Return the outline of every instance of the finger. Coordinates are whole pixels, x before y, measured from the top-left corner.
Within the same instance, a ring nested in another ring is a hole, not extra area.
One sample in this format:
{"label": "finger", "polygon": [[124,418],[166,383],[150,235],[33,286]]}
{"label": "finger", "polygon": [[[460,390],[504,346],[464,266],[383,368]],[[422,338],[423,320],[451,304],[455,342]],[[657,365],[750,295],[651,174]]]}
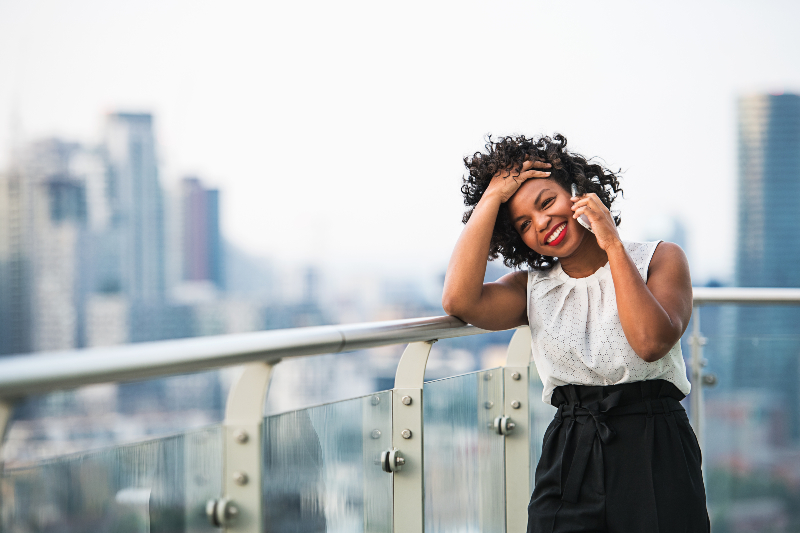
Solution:
{"label": "finger", "polygon": [[597,212],[586,206],[583,206],[576,209],[574,209],[573,218],[577,218],[582,215],[586,215],[590,220],[594,220],[597,216]]}
{"label": "finger", "polygon": [[552,166],[551,164],[543,161],[535,161],[532,166],[535,168],[551,168]]}
{"label": "finger", "polygon": [[551,173],[549,172],[534,170],[531,170],[524,172],[515,178],[515,180],[521,183],[529,179],[536,178],[549,178]]}
{"label": "finger", "polygon": [[574,203],[574,206],[589,205],[593,205],[598,207],[604,204],[597,198],[587,194],[582,196],[577,197],[575,196],[571,197]]}
{"label": "finger", "polygon": [[573,210],[579,207],[589,205],[589,201],[590,200],[585,197],[571,197],[574,198],[572,208]]}
{"label": "finger", "polygon": [[550,178],[550,172],[535,170],[530,170],[522,173],[521,175],[525,180],[533,178]]}
{"label": "finger", "polygon": [[522,169],[524,171],[534,167],[535,163],[535,162],[531,160],[527,160],[523,162]]}
{"label": "finger", "polygon": [[594,206],[600,211],[608,211],[608,210],[605,205],[595,193],[591,193],[589,196],[593,206]]}
{"label": "finger", "polygon": [[596,193],[590,193],[586,195],[586,196],[592,200],[596,205],[603,205],[602,200],[598,197]]}
{"label": "finger", "polygon": [[590,216],[594,213],[589,207],[583,206],[576,209],[573,215],[573,218],[576,219],[585,214],[585,215],[591,219],[594,217]]}

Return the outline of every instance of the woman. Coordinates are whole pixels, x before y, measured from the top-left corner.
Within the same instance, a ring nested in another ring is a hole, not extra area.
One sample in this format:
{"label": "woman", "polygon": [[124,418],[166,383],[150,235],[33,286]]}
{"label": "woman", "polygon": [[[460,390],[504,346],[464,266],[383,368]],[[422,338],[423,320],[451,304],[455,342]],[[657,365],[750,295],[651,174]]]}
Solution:
{"label": "woman", "polygon": [[[528,532],[709,532],[699,446],[680,402],[690,390],[679,342],[692,311],[692,289],[687,259],[679,246],[668,242],[640,243],[621,241],[617,229],[620,219],[608,210],[620,188],[616,174],[566,149],[566,137],[529,139],[523,136],[488,140],[487,151],[464,159],[469,172],[462,189],[468,209],[463,218],[466,225],[452,255],[445,280],[443,306],[446,312],[484,329],[501,330],[528,324],[531,329],[533,358],[544,385],[543,400],[559,408],[546,432],[529,510]],[[487,259],[502,255],[505,265],[519,269],[492,283],[483,283]],[[577,221],[582,215],[589,219],[590,232]],[[580,196],[571,196],[574,183]]]}

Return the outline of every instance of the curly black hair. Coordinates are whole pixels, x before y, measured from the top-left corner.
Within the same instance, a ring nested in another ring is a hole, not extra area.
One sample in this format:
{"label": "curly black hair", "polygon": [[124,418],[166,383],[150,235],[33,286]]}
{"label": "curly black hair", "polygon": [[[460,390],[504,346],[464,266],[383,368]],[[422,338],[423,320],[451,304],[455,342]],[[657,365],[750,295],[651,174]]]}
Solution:
{"label": "curly black hair", "polygon": [[[535,139],[522,136],[504,136],[495,141],[489,134],[486,146],[487,153],[478,152],[463,159],[469,173],[463,179],[462,191],[467,208],[462,221],[466,224],[494,175],[503,170],[508,171],[506,178],[521,170],[524,161],[529,160],[549,162],[552,166],[550,178],[554,180],[566,190],[570,192],[572,183],[576,183],[581,194],[595,193],[609,210],[617,194],[623,193],[617,174],[577,153],[567,151],[567,138],[560,134],[555,134],[552,138],[544,135]],[[494,227],[490,246],[489,259],[496,259],[502,255],[505,266],[512,268],[522,268],[526,266],[536,270],[548,270],[556,264],[557,258],[539,254],[526,245],[512,223],[506,202],[501,207]],[[617,226],[622,221],[618,213],[612,216]]]}

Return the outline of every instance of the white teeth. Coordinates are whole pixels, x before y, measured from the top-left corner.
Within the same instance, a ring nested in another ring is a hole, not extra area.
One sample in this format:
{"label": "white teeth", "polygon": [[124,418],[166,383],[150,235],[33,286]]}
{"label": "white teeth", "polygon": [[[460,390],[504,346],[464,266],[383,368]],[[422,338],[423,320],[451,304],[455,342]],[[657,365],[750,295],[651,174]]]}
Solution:
{"label": "white teeth", "polygon": [[565,228],[566,227],[566,223],[562,223],[562,224],[545,242],[549,243],[555,240]]}

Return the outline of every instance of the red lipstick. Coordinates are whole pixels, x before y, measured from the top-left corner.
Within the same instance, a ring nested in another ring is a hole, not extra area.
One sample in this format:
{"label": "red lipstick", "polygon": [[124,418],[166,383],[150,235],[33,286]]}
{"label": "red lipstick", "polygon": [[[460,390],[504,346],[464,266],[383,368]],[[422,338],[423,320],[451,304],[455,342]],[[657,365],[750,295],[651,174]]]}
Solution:
{"label": "red lipstick", "polygon": [[[568,228],[568,223],[562,223],[553,228],[545,237],[545,244],[549,246],[556,246],[561,243],[564,239],[566,235]],[[546,242],[550,235],[563,225],[564,226],[562,231],[556,239],[549,243]]]}

